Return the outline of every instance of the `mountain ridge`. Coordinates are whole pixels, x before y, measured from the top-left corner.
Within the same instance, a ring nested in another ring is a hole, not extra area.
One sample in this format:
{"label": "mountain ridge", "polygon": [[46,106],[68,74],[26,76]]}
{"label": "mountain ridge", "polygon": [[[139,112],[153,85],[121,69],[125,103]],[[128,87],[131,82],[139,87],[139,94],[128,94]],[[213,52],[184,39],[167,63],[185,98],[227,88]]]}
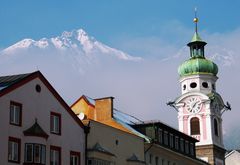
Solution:
{"label": "mountain ridge", "polygon": [[68,31],[64,31],[60,36],[49,38],[42,38],[38,40],[37,41],[30,38],[27,38],[20,41],[6,48],[1,51],[2,54],[13,54],[19,51],[22,51],[30,49],[34,49],[45,50],[49,49],[57,51],[77,50],[74,52],[83,52],[81,53],[90,56],[92,56],[97,53],[102,54],[112,55],[121,60],[138,61],[142,60],[142,58],[140,57],[135,57],[128,54],[120,50],[113,48],[110,47],[98,41],[93,37],[89,36],[83,29],[79,29],[77,30],[73,30],[69,32]]}

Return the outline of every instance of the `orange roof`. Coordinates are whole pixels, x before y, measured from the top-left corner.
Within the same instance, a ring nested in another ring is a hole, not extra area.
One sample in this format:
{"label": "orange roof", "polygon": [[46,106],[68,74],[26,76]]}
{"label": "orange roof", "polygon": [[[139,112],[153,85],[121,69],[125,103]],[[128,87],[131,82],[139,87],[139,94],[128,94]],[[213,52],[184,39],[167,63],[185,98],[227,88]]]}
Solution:
{"label": "orange roof", "polygon": [[[90,120],[98,122],[114,128],[128,133],[134,135],[138,136],[137,135],[127,128],[118,122],[113,118],[106,120],[96,120],[93,113],[96,113],[93,111],[97,110],[95,109],[95,105],[88,100],[90,98],[86,97],[88,96],[82,95],[71,107],[76,114],[78,108],[80,111],[84,111],[84,112],[87,116],[87,120]],[[81,101],[85,101],[84,102],[91,107],[87,108],[83,108],[85,107],[77,108],[80,104],[79,105],[77,104],[81,102]]]}

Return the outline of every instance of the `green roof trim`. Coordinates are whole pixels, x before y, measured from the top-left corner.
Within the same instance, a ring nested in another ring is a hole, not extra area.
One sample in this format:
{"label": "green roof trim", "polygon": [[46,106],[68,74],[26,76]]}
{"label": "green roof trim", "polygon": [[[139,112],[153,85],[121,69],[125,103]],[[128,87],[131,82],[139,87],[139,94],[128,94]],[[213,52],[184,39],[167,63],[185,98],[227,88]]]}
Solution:
{"label": "green roof trim", "polygon": [[204,42],[201,38],[199,34],[196,32],[195,32],[192,38],[191,42],[198,42],[196,41],[200,42]]}

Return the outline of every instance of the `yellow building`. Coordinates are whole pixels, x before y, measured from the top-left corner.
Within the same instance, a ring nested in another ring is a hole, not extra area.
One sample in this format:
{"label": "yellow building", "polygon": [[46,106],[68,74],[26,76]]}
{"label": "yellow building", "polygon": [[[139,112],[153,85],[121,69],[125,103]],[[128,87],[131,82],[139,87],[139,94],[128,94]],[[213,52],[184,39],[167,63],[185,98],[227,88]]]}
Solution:
{"label": "yellow building", "polygon": [[102,164],[103,165],[140,165],[145,164],[144,159],[144,136],[138,133],[132,129],[128,126],[116,119],[113,115],[114,111],[113,104],[113,97],[109,97],[97,99],[92,99],[85,96],[81,96],[71,107],[74,112],[83,122],[89,129],[86,140],[87,142],[87,152],[86,157],[88,165]]}

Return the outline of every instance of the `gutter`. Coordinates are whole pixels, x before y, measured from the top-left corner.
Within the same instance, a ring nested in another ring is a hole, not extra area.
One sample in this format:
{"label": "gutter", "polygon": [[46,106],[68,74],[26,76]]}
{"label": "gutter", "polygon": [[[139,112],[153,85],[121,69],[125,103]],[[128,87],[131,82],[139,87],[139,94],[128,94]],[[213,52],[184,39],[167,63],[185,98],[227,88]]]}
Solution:
{"label": "gutter", "polygon": [[87,125],[84,126],[85,140],[85,165],[89,164],[87,163],[88,153],[87,149],[88,139],[88,135],[90,131],[90,125],[89,127],[90,124],[90,120]]}

